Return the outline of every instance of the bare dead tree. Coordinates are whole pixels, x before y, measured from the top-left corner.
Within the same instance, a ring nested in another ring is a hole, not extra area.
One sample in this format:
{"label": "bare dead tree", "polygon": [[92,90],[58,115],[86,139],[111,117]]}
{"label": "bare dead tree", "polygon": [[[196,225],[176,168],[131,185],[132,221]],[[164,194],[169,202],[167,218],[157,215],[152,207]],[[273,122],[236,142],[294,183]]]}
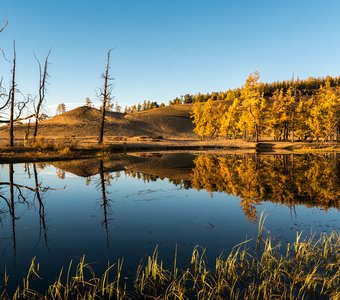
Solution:
{"label": "bare dead tree", "polygon": [[[9,115],[7,119],[0,118],[0,123],[9,124],[9,146],[12,147],[14,146],[14,123],[24,120],[32,118],[34,114],[29,115],[25,117],[21,117],[22,114],[27,105],[30,101],[30,96],[26,97],[22,94],[20,90],[17,89],[16,78],[16,45],[14,40],[13,45],[13,54],[11,76],[11,81],[9,91],[7,95],[5,88],[1,87],[2,79],[0,82],[0,98],[6,98],[3,105],[0,107],[0,111],[6,109]],[[23,98],[23,101],[16,101],[16,94],[20,94]],[[4,57],[8,61],[4,54],[3,52]]]}
{"label": "bare dead tree", "polygon": [[106,113],[107,105],[110,101],[112,98],[112,93],[113,85],[109,82],[113,80],[113,78],[111,78],[109,74],[110,64],[110,60],[111,48],[107,53],[107,58],[106,69],[105,73],[102,73],[101,77],[102,77],[104,81],[103,90],[102,88],[100,92],[100,96],[102,103],[101,112],[102,112],[100,124],[99,136],[98,140],[98,144],[101,145],[103,144],[104,131],[105,121],[105,117]]}
{"label": "bare dead tree", "polygon": [[12,77],[10,95],[10,117],[9,122],[10,120],[9,127],[9,146],[12,147],[14,146],[14,112],[15,96],[16,84],[15,80],[16,72],[16,53],[15,40],[13,43],[13,60]]}
{"label": "bare dead tree", "polygon": [[40,62],[35,55],[34,55],[37,62],[39,66],[39,89],[38,102],[35,108],[35,125],[33,135],[33,140],[35,141],[37,134],[38,130],[38,126],[40,115],[40,111],[45,98],[46,87],[47,79],[49,76],[47,70],[48,65],[48,61],[51,51],[51,49],[50,49],[45,59],[43,70]]}

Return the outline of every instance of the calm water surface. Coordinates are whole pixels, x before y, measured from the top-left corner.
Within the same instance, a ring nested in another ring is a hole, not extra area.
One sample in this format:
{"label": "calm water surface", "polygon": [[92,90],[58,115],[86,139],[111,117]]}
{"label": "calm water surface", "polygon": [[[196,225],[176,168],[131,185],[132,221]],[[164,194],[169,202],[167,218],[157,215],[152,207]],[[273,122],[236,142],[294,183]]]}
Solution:
{"label": "calm water surface", "polygon": [[305,234],[327,232],[340,229],[340,154],[304,155],[260,155],[252,154],[242,155],[179,153],[155,154],[143,153],[127,155],[120,154],[110,158],[48,163],[0,164],[0,253],[1,257],[0,270],[11,274],[10,283],[17,284],[27,270],[33,257],[41,264],[42,284],[55,278],[63,266],[68,266],[70,260],[78,261],[83,254],[99,273],[111,262],[123,257],[126,280],[131,280],[141,259],[152,253],[157,245],[161,256],[170,267],[177,244],[179,265],[187,265],[194,245],[200,245],[207,248],[207,256],[213,266],[215,257],[222,253],[228,253],[235,244],[256,236],[259,217],[262,211],[268,214],[265,225],[267,233],[283,243],[294,239],[298,230]]}

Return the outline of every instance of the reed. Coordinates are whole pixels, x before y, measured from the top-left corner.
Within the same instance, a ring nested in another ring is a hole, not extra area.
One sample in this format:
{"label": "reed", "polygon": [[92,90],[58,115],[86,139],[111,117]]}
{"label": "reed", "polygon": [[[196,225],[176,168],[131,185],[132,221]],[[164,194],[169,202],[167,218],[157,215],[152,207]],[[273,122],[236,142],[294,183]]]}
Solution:
{"label": "reed", "polygon": [[82,257],[76,267],[72,267],[72,260],[64,277],[62,269],[56,280],[50,284],[44,293],[33,290],[30,283],[32,279],[39,280],[39,265],[34,257],[26,277],[12,296],[7,293],[8,276],[5,272],[3,287],[0,293],[2,299],[132,299],[136,298],[153,299],[308,299],[327,299],[340,300],[340,234],[334,231],[329,234],[323,233],[317,240],[313,235],[303,239],[301,233],[297,233],[295,241],[284,246],[274,242],[270,237],[263,238],[263,222],[260,227],[261,231],[256,238],[256,250],[249,247],[250,239],[235,246],[227,256],[221,255],[216,258],[214,267],[209,269],[207,264],[206,249],[196,246],[193,250],[191,260],[185,268],[179,268],[177,264],[177,246],[173,266],[170,270],[165,268],[156,248],[152,255],[139,265],[134,279],[134,284],[128,291],[122,272],[123,260],[118,260],[117,264],[109,264],[105,272],[99,277],[95,274],[94,269]]}

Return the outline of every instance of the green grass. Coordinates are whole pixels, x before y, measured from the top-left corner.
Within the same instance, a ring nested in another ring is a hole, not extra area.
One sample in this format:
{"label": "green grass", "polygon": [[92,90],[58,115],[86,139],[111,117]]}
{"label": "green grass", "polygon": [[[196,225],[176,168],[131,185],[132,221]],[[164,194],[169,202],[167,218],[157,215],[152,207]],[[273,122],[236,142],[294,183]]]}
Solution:
{"label": "green grass", "polygon": [[8,295],[6,289],[9,276],[5,273],[0,299],[141,299],[281,299],[340,299],[340,234],[334,231],[329,234],[323,233],[317,241],[313,236],[303,239],[298,232],[295,241],[284,246],[269,237],[264,238],[262,233],[264,218],[261,218],[259,235],[255,239],[256,249],[250,248],[250,239],[235,246],[231,252],[226,256],[221,255],[215,259],[214,267],[208,268],[205,249],[197,245],[193,250],[191,260],[185,268],[179,269],[177,265],[177,247],[175,251],[173,267],[166,269],[159,257],[157,248],[147,260],[139,265],[135,275],[133,287],[127,289],[122,272],[123,260],[108,266],[104,274],[97,276],[91,266],[82,258],[74,269],[72,260],[67,269],[60,272],[55,281],[51,283],[43,294],[31,289],[31,282],[39,279],[39,265],[34,258],[27,274],[22,283],[16,290],[14,295]]}

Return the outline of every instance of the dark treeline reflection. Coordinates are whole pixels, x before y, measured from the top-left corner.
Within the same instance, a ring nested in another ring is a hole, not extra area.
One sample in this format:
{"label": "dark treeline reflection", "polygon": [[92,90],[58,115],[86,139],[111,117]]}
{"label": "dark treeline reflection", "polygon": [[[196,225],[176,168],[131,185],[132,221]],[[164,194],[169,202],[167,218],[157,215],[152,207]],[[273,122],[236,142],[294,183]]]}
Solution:
{"label": "dark treeline reflection", "polygon": [[[155,175],[144,173],[139,171],[125,170],[125,174],[136,179],[141,180],[146,183],[151,182],[155,182],[159,179],[163,180],[167,177]],[[169,182],[178,186],[181,188],[188,189],[192,188],[192,185],[190,180],[182,179],[177,179],[167,178]]]}
{"label": "dark treeline reflection", "polygon": [[[250,222],[257,222],[257,213],[255,205],[259,204],[264,201],[269,201],[286,205],[290,207],[300,204],[310,207],[333,208],[340,208],[340,154],[336,153],[314,155],[299,155],[295,154],[281,155],[248,154],[240,155],[217,155],[205,154],[196,156],[194,160],[194,167],[190,175],[190,180],[182,179],[167,179],[172,183],[183,188],[200,190],[204,189],[209,192],[221,192],[233,195],[241,198],[240,204]],[[148,182],[164,178],[150,174],[145,174],[129,170],[126,174],[135,178]]]}

